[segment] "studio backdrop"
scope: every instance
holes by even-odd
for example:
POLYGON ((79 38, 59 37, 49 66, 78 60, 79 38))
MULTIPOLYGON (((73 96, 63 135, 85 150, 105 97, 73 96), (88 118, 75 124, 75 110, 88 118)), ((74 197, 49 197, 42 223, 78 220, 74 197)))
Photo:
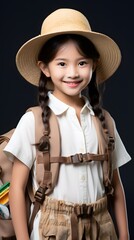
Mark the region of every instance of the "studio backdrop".
POLYGON ((105 87, 103 105, 111 114, 115 120, 118 131, 129 154, 131 155, 132 159, 129 163, 120 168, 121 177, 123 182, 126 195, 128 215, 131 240, 134 240, 134 195, 133 191, 134 171, 133 156, 134 158, 133 141, 134 129, 133 125, 134 121, 133 107, 134 85, 134 45, 133 8, 132 1, 108 1, 104 0, 100 1, 86 0, 44 0, 34 1, 30 0, 26 1, 4 1, 2 0, 0 8, 1 27, 0 48, 0 120, 0 135, 14 127, 15 127, 20 118, 27 108, 37 104, 37 89, 24 80, 17 71, 15 63, 15 55, 21 45, 29 39, 39 34, 42 21, 47 15, 58 8, 73 8, 84 13, 91 23, 92 30, 104 33, 108 35, 115 40, 120 47, 122 54, 122 62, 117 72, 106 82, 105 87))

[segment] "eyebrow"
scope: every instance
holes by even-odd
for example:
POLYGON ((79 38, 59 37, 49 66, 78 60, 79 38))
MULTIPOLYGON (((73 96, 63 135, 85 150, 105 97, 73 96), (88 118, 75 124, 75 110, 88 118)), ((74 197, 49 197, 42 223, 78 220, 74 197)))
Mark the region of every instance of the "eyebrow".
MULTIPOLYGON (((56 58, 55 61, 67 61, 69 59, 65 58, 56 58)), ((76 60, 79 61, 85 59, 89 59, 86 57, 81 57, 76 60)))
POLYGON ((56 58, 55 61, 64 61, 69 59, 63 58, 56 58))

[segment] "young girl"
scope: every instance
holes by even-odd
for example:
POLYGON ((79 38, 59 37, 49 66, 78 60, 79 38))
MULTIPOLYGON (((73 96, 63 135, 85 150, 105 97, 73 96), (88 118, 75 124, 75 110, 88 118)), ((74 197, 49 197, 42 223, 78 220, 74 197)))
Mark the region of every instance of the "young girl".
POLYGON ((39 105, 42 110, 42 123, 45 129, 44 134, 37 143, 35 139, 35 119, 32 111, 25 113, 22 117, 12 137, 4 151, 8 156, 10 160, 14 162, 10 192, 10 207, 17 240, 40 239, 75 240, 89 239, 94 240, 98 239, 105 240, 116 240, 118 234, 120 240, 129 240, 125 197, 118 169, 122 165, 129 161, 130 157, 125 148, 118 134, 113 118, 102 108, 99 90, 99 86, 113 74, 119 66, 121 58, 120 50, 115 42, 106 35, 91 31, 89 23, 83 14, 73 9, 58 9, 49 15, 42 24, 41 35, 34 37, 23 45, 17 53, 16 61, 18 69, 22 76, 29 82, 38 86, 39 92, 39 105), (33 183, 33 188, 35 192, 38 187, 35 168, 36 158, 36 150, 43 151, 45 145, 48 139, 45 134, 50 131, 49 120, 52 110, 57 118, 59 126, 61 142, 61 156, 67 157, 76 155, 79 156, 86 156, 76 163, 68 164, 62 163, 60 166, 57 183, 52 193, 46 197, 34 220, 33 229, 32 233, 29 237, 27 222, 25 202, 25 192, 30 171, 32 171, 33 183), (105 152, 100 150, 100 144, 102 137, 99 139, 97 132, 97 125, 100 132, 106 132, 107 121, 106 121, 107 115, 111 122, 114 130, 114 149, 111 154, 112 172, 112 182, 113 192, 110 183, 110 179, 107 179, 107 190, 113 193, 113 205, 115 221, 117 225, 117 233, 116 233, 112 219, 108 211, 106 194, 107 194, 101 161, 86 161, 87 156, 99 154, 105 152), (84 89, 89 97, 83 96, 84 89), (96 125, 94 119, 98 119, 96 125))

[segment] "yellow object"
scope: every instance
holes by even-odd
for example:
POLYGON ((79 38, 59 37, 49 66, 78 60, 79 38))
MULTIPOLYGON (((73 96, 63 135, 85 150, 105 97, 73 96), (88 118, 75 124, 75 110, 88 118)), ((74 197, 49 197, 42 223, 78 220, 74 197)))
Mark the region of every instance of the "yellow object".
POLYGON ((9 199, 9 185, 11 184, 7 183, 3 185, 2 185, 0 189, 1 190, 0 193, 0 204, 4 205, 8 203, 9 199))

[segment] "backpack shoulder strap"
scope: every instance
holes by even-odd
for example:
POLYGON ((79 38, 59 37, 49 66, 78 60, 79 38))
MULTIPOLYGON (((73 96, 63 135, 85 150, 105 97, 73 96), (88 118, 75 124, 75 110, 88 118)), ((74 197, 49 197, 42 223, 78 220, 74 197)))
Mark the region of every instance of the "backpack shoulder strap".
POLYGON ((106 153, 107 145, 108 141, 107 136, 104 131, 101 124, 100 119, 99 121, 98 117, 94 116, 92 116, 92 118, 96 131, 98 139, 98 150, 99 154, 103 154, 106 153))
MULTIPOLYGON (((59 149, 60 143, 60 136, 58 124, 57 118, 55 114, 51 111, 50 120, 49 118, 50 130, 50 142, 51 148, 50 150, 51 156, 58 156, 60 153, 60 147, 59 149)), ((37 106, 36 106, 28 109, 27 112, 30 111, 32 111, 34 115, 35 121, 35 139, 36 143, 38 143, 40 139, 43 135, 44 131, 44 126, 42 120, 42 111, 41 107, 37 106)))
MULTIPOLYGON (((60 156, 60 134, 58 122, 56 115, 51 111, 50 120, 49 118, 50 130, 49 138, 50 144, 50 155, 51 157, 60 156)), ((41 108, 37 106, 38 107, 32 107, 27 110, 28 111, 32 111, 34 115, 35 119, 35 140, 37 144, 43 135, 44 131, 44 126, 42 120, 42 110, 41 108)), ((46 158, 47 153, 43 153, 36 150, 37 155, 36 168, 36 174, 37 182, 40 184, 42 181, 44 174, 44 164, 46 164, 46 158)), ((58 163, 51 163, 51 167, 49 164, 52 174, 52 186, 54 186, 57 180, 58 174, 58 163)), ((48 194, 48 191, 47 192, 48 194)))
POLYGON ((108 169, 108 175, 105 174, 105 184, 106 182, 105 186, 106 192, 108 196, 113 195, 114 191, 114 189, 112 185, 113 171, 113 170, 112 153, 114 149, 115 145, 115 137, 114 126, 114 122, 112 118, 112 117, 109 112, 104 109, 103 108, 103 112, 105 119, 106 126, 107 130, 106 132, 108 136, 109 140, 108 145, 107 156, 108 154, 108 163, 104 162, 103 167, 103 168, 106 173, 106 169, 108 169))
POLYGON ((93 116, 93 120, 96 128, 98 138, 99 146, 99 153, 106 153, 107 157, 107 159, 102 162, 103 175, 103 179, 107 195, 108 194, 113 194, 113 188, 111 184, 112 178, 112 152, 114 148, 114 137, 115 139, 114 131, 114 127, 113 120, 111 116, 107 111, 103 109, 103 113, 105 118, 106 128, 104 130, 99 119, 95 116, 93 116))
POLYGON ((96 116, 93 116, 93 120, 97 133, 99 144, 99 151, 100 153, 104 153, 107 148, 108 143, 109 145, 111 144, 113 149, 114 145, 114 140, 115 136, 114 131, 114 125, 113 120, 111 116, 108 111, 107 111, 104 109, 102 110, 105 118, 106 128, 107 129, 103 129, 100 121, 96 116), (102 137, 103 135, 103 139, 102 137))
MULTIPOLYGON (((32 214, 29 228, 31 232, 31 230, 33 225, 33 223, 35 216, 39 209, 41 204, 45 197, 45 195, 50 193, 55 185, 58 178, 59 168, 59 163, 51 163, 50 165, 50 157, 53 156, 59 156, 60 154, 60 135, 58 123, 57 119, 54 113, 51 110, 50 120, 49 118, 50 130, 49 138, 50 144, 50 149, 47 150, 43 152, 39 152, 36 148, 36 176, 39 187, 35 194, 35 200, 33 214, 32 214)), ((42 120, 42 109, 39 107, 33 107, 26 110, 28 111, 32 111, 34 115, 35 121, 35 139, 36 143, 38 143, 44 132, 44 126, 42 120)))
POLYGON ((112 117, 109 112, 103 109, 103 113, 105 117, 106 128, 105 130, 106 134, 108 137, 108 150, 112 152, 114 150, 115 144, 115 135, 114 126, 114 122, 112 117))
POLYGON ((103 113, 105 117, 105 120, 109 134, 111 137, 115 138, 114 129, 114 125, 112 117, 109 112, 104 109, 103 108, 103 113))

